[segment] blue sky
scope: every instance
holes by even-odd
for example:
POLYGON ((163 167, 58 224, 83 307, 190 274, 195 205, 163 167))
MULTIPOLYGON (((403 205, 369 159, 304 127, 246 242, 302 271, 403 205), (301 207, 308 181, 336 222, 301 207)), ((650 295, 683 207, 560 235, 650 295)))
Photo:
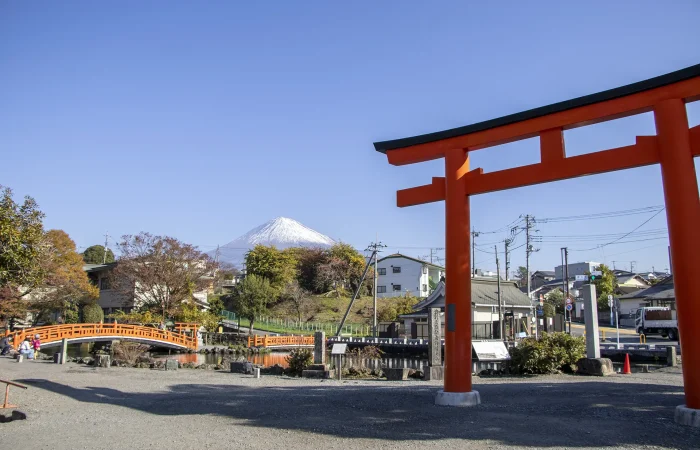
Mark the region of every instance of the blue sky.
MULTIPOLYGON (((444 173, 441 161, 393 168, 371 143, 460 126, 646 79, 700 62, 699 2, 626 1, 614 2, 343 2, 118 2, 3 2, 0 6, 0 184, 12 187, 18 196, 33 195, 46 213, 46 227, 65 229, 81 247, 103 241, 106 229, 112 237, 143 231, 171 235, 209 250, 276 216, 289 216, 323 233, 363 248, 377 235, 390 249, 417 256, 429 255, 429 247, 444 247, 444 206, 440 203, 400 209, 395 206, 395 190, 422 184, 444 173)), ((526 213, 539 219, 624 210, 664 204, 658 166, 637 169, 473 197, 471 218, 477 231, 498 230, 526 213)), ((570 253, 570 261, 593 260, 628 268, 631 260, 639 270, 668 268, 665 215, 660 213, 637 231, 652 231, 628 243, 570 253)), ((533 269, 550 269, 558 263, 560 243, 545 236, 627 233, 652 216, 648 213, 606 219, 537 224, 544 241, 531 260, 533 269)), ((653 116, 648 114, 566 132, 567 153, 571 155, 631 144, 635 135, 654 134, 653 116)), ((539 161, 535 139, 473 153, 472 165, 490 171, 539 161)), ((483 234, 477 242, 486 253, 505 233, 483 234)), ((567 243, 571 249, 581 250, 611 241, 607 238, 567 243)), ((495 269, 494 257, 479 251, 476 267, 495 269)), ((700 102, 688 106, 690 125, 700 124, 700 102)), ((512 253, 512 267, 525 263, 523 246, 512 253)))

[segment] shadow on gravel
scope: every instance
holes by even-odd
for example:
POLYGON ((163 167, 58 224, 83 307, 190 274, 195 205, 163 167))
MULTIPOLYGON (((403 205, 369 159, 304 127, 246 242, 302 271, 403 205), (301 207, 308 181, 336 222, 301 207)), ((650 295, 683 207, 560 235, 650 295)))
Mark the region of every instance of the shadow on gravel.
POLYGON ((243 386, 182 384, 171 386, 169 392, 139 393, 125 392, 103 387, 75 388, 42 379, 26 379, 18 381, 87 403, 109 404, 159 415, 219 415, 247 421, 245 425, 281 430, 298 430, 347 438, 372 438, 398 441, 413 440, 465 439, 534 447, 559 447, 654 446, 696 449, 700 444, 700 430, 677 425, 673 422, 674 408, 684 402, 682 387, 629 383, 597 382, 485 384, 476 386, 484 403, 474 408, 449 408, 433 406, 436 388, 415 383, 399 384, 395 387, 321 383, 317 386, 291 387, 247 387, 243 386))

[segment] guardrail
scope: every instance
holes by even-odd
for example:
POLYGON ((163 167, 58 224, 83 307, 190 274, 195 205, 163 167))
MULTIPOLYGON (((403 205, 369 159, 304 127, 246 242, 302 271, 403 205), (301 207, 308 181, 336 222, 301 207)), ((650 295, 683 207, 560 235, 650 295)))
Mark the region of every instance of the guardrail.
POLYGON ((238 319, 237 318, 236 314, 230 311, 222 310, 220 315, 224 320, 231 321, 235 321, 238 319))
POLYGON ((184 331, 189 330, 193 331, 191 336, 181 333, 162 330, 157 328, 134 325, 111 323, 113 324, 69 324, 28 328, 12 333, 7 332, 5 336, 12 337, 12 345, 16 348, 28 337, 32 337, 38 334, 43 345, 62 341, 64 339, 86 339, 113 336, 127 339, 131 338, 145 340, 157 341, 196 350, 198 346, 196 332, 198 325, 181 323, 176 324, 176 329, 184 331))
POLYGON ((248 347, 283 347, 306 346, 314 346, 314 336, 257 336, 248 336, 248 347))

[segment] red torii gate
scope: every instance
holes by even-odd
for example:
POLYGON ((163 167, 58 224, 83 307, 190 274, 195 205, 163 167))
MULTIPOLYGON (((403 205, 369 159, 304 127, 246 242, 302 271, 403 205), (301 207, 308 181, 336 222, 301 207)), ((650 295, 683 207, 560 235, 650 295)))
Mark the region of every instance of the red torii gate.
POLYGON ((469 247, 470 225, 469 199, 471 195, 660 163, 661 167, 671 250, 682 353, 686 404, 685 410, 696 410, 700 418, 700 328, 692 323, 700 318, 700 285, 695 279, 696 259, 700 252, 700 204, 693 157, 700 155, 700 125, 689 129, 685 103, 700 100, 700 64, 685 69, 633 84, 587 96, 459 128, 414 137, 374 143, 375 149, 387 155, 390 165, 404 165, 445 158, 445 177, 434 177, 431 184, 397 191, 397 205, 401 207, 445 200, 446 220, 446 304, 445 369, 444 390, 437 395, 436 404, 468 405, 479 403, 478 392, 472 391, 471 376, 470 252, 469 247), (566 158, 562 131, 650 111, 654 113, 657 136, 638 136, 634 145, 566 158), (479 168, 469 171, 469 152, 536 136, 540 138, 541 163, 488 173, 479 168))

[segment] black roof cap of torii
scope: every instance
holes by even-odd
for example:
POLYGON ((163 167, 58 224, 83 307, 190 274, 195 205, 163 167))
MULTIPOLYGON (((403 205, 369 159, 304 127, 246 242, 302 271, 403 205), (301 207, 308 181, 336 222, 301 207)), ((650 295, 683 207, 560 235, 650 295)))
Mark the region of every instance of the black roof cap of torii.
POLYGON ((374 143, 375 150, 382 153, 391 150, 443 140, 495 128, 568 110, 614 99, 661 87, 700 76, 700 63, 683 69, 649 79, 631 84, 593 94, 540 107, 470 125, 417 136, 374 143))

